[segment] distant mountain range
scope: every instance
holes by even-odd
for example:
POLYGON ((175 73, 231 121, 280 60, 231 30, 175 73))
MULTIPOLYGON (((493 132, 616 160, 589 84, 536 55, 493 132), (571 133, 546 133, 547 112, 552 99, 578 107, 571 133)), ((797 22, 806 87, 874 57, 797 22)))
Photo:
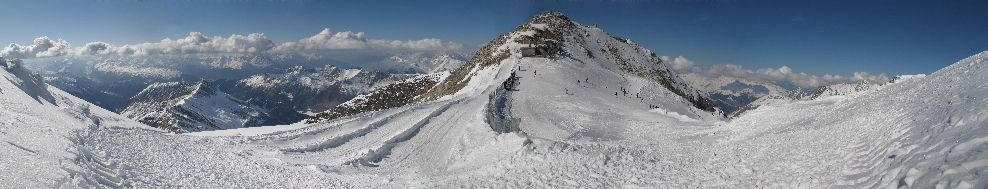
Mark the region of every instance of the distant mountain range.
POLYGON ((692 73, 678 75, 693 86, 705 92, 709 95, 712 104, 728 114, 738 111, 740 108, 760 98, 770 94, 780 94, 789 90, 774 84, 758 82, 754 82, 742 79, 730 77, 725 77, 711 78, 692 73))
MULTIPOLYGON (((153 101, 175 101, 176 96, 150 94, 162 87, 189 92, 182 95, 194 95, 194 86, 209 86, 206 90, 224 94, 216 98, 225 99, 227 94, 233 100, 226 104, 240 104, 250 109, 245 112, 257 111, 277 117, 273 119, 269 116, 239 118, 247 121, 235 127, 245 127, 294 123, 331 108, 358 95, 365 94, 386 85, 422 74, 447 71, 462 64, 467 53, 458 51, 438 52, 370 52, 356 51, 347 53, 330 52, 326 53, 214 53, 170 55, 124 56, 72 56, 24 60, 24 65, 38 73, 50 84, 106 109, 131 114, 133 118, 177 119, 194 114, 210 114, 193 108, 171 111, 165 111, 175 104, 150 106, 144 105, 153 101), (157 112, 153 117, 147 112, 157 112)), ((230 128, 235 126, 216 124, 221 120, 199 120, 195 122, 165 124, 161 127, 177 131, 191 131, 230 128), (193 128, 187 125, 196 125, 200 128, 193 128)), ((203 111, 214 111, 206 107, 203 111)))

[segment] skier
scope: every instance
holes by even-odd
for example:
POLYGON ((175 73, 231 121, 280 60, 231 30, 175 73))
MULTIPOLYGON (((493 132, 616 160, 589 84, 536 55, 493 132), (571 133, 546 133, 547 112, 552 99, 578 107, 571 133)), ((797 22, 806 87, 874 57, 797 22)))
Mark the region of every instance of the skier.
POLYGON ((589 80, 588 76, 585 80, 585 82, 588 82, 588 78, 589 80))
POLYGON ((566 94, 570 94, 568 92, 568 88, 564 88, 566 92, 566 94))

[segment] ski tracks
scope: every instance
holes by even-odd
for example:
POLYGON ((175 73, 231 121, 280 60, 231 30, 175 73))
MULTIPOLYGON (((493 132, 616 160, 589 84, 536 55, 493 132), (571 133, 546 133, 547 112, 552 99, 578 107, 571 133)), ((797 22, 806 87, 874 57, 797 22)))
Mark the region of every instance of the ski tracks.
POLYGON ((370 150, 365 156, 358 159, 353 160, 352 163, 359 163, 363 165, 376 167, 383 159, 388 157, 391 153, 391 151, 397 144, 408 140, 417 135, 423 126, 430 123, 431 119, 440 115, 448 110, 452 104, 456 104, 458 101, 456 102, 449 102, 437 109, 432 111, 428 116, 420 120, 404 131, 399 134, 394 136, 386 141, 379 148, 370 150))
POLYGON ((302 166, 314 165, 324 172, 326 167, 337 167, 345 165, 376 167, 378 163, 391 154, 391 150, 398 144, 416 136, 420 128, 429 123, 430 119, 444 113, 454 102, 448 101, 444 102, 415 105, 397 110, 389 110, 376 116, 361 116, 375 118, 370 120, 353 120, 320 129, 290 134, 280 133, 281 136, 263 139, 256 144, 274 149, 276 153, 267 153, 268 155, 286 162, 302 166), (317 142, 313 143, 314 138, 317 142))

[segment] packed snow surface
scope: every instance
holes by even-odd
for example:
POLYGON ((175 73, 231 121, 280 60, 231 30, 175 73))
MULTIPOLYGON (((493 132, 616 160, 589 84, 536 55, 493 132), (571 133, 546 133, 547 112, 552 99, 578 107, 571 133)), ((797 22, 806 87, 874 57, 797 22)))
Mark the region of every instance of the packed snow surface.
MULTIPOLYGON (((86 103, 56 88, 28 81, 32 78, 8 69, 0 70, 0 93, 0 188, 126 187, 145 188, 339 188, 362 187, 397 188, 407 187, 426 188, 481 187, 590 188, 644 187, 651 188, 984 188, 988 184, 988 108, 988 51, 973 56, 927 76, 902 80, 847 95, 836 95, 811 100, 764 105, 728 122, 698 110, 661 87, 592 59, 555 59, 524 57, 512 51, 512 56, 494 66, 474 70, 469 84, 457 93, 438 100, 345 117, 318 124, 252 128, 185 134, 172 134, 151 128, 86 103), (511 118, 520 119, 518 132, 496 133, 485 119, 492 93, 509 93, 511 118), (509 92, 499 88, 514 70, 519 79, 517 89, 509 92), (630 94, 617 93, 624 87, 630 94)), ((522 46, 508 43, 506 50, 522 46)), ((595 39, 614 40, 605 35, 595 39)))

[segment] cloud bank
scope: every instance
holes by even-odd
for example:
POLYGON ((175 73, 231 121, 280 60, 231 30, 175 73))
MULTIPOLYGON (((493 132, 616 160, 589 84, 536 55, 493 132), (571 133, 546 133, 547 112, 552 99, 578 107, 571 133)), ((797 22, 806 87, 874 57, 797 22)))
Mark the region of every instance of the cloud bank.
POLYGON ((356 32, 348 31, 332 33, 327 27, 316 35, 293 42, 276 44, 262 33, 253 33, 245 36, 234 34, 228 37, 215 36, 211 37, 203 35, 199 32, 190 32, 189 36, 174 40, 167 38, 157 42, 116 46, 100 41, 86 43, 83 47, 73 48, 68 42, 61 39, 51 40, 46 36, 35 39, 34 44, 25 46, 11 44, 0 51, 0 57, 27 59, 71 55, 149 55, 172 54, 219 53, 248 53, 271 52, 310 52, 348 50, 458 50, 463 48, 462 44, 451 42, 445 42, 439 39, 432 38, 405 41, 393 40, 366 39, 364 32, 356 32))
POLYGON ((419 40, 410 40, 406 41, 394 40, 386 40, 366 39, 363 32, 354 33, 350 31, 338 32, 334 34, 329 28, 326 28, 319 33, 311 37, 300 40, 296 42, 287 42, 280 45, 273 50, 280 52, 305 51, 320 51, 343 50, 456 50, 464 48, 462 44, 451 42, 444 42, 439 39, 430 38, 419 40))
POLYGON ((66 55, 71 51, 69 42, 59 39, 53 41, 46 36, 35 39, 33 45, 23 46, 12 43, 0 51, 0 57, 13 58, 19 58, 24 59, 28 58, 49 57, 66 55))
POLYGON ((708 78, 730 77, 757 82, 762 82, 776 84, 791 84, 794 86, 805 88, 813 88, 830 85, 844 83, 855 83, 865 81, 872 83, 883 83, 889 80, 885 74, 876 75, 872 75, 866 72, 855 72, 851 77, 827 74, 823 76, 810 75, 805 73, 794 73, 792 69, 786 66, 783 66, 777 69, 770 68, 753 70, 748 70, 739 65, 725 64, 727 65, 713 65, 707 68, 702 68, 693 66, 693 62, 681 56, 671 60, 668 56, 662 56, 661 59, 670 65, 670 68, 684 74, 689 73, 694 73, 700 76, 708 78))
POLYGON ((110 55, 114 54, 125 55, 144 55, 167 54, 220 53, 248 53, 263 52, 275 47, 275 44, 262 33, 253 33, 246 36, 234 34, 227 38, 218 36, 210 37, 205 36, 198 32, 191 32, 189 36, 181 39, 173 40, 168 38, 156 43, 145 43, 133 45, 126 45, 118 47, 102 42, 91 42, 80 48, 76 49, 75 53, 81 55, 110 55))

